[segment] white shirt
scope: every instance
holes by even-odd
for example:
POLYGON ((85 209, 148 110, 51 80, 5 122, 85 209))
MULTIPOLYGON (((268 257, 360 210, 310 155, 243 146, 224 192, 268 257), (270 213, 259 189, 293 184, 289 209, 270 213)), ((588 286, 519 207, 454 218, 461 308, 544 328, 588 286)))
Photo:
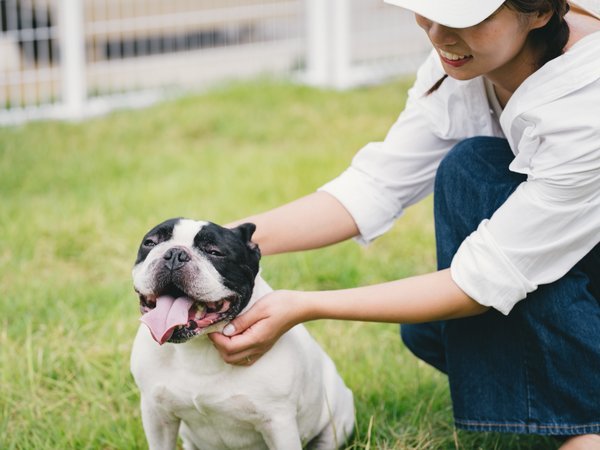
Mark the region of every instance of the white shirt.
POLYGON ((350 167, 341 175, 321 188, 338 199, 353 217, 361 233, 359 240, 369 242, 389 229, 405 208, 431 193, 438 163, 454 145, 465 138, 477 136, 506 137, 515 155, 509 170, 527 175, 527 179, 496 212, 463 242, 452 261, 451 272, 454 281, 474 300, 508 314, 515 304, 539 286, 561 278, 600 241, 600 32, 582 38, 564 54, 546 64, 522 83, 505 107, 499 121, 489 103, 482 77, 462 82, 448 77, 437 91, 428 96, 423 95, 444 73, 438 56, 434 51, 418 72, 416 82, 410 91, 406 107, 383 141, 368 144, 355 156, 350 167))

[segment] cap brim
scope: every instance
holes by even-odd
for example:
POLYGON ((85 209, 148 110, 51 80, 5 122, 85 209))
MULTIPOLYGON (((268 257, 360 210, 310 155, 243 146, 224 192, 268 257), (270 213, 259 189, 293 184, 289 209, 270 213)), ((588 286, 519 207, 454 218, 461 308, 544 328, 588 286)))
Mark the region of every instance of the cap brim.
POLYGON ((412 11, 432 21, 448 27, 457 28, 465 28, 476 25, 486 19, 503 4, 505 0, 397 0, 384 0, 385 3, 398 6, 412 11))

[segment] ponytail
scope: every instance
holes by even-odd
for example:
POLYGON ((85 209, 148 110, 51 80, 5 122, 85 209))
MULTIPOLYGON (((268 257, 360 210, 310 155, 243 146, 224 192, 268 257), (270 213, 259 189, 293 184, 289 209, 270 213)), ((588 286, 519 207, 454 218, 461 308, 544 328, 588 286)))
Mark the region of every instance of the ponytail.
POLYGON ((424 96, 428 96, 432 94, 433 92, 437 91, 444 81, 448 76, 447 74, 444 74, 432 87, 428 89, 424 95, 424 96))

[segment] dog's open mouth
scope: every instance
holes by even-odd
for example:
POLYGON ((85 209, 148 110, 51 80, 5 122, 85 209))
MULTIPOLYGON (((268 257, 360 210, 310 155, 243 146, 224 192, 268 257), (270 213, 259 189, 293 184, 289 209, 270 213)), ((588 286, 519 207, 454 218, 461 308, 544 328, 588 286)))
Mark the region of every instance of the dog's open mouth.
POLYGON ((149 329, 154 339, 161 345, 167 342, 180 343, 205 332, 207 328, 220 322, 231 320, 234 314, 233 307, 236 301, 236 296, 231 296, 215 301, 206 301, 192 298, 179 289, 169 289, 155 297, 140 295, 140 310, 142 314, 141 320, 149 329))

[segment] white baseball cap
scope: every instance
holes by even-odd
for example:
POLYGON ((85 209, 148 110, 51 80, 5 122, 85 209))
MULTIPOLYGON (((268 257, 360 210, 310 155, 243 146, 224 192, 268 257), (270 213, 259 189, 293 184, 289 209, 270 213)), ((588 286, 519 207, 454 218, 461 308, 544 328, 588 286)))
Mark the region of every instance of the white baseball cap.
POLYGON ((488 17, 502 5, 505 0, 384 0, 384 2, 390 4, 402 7, 410 10, 434 22, 453 28, 466 28, 478 24, 488 17))

